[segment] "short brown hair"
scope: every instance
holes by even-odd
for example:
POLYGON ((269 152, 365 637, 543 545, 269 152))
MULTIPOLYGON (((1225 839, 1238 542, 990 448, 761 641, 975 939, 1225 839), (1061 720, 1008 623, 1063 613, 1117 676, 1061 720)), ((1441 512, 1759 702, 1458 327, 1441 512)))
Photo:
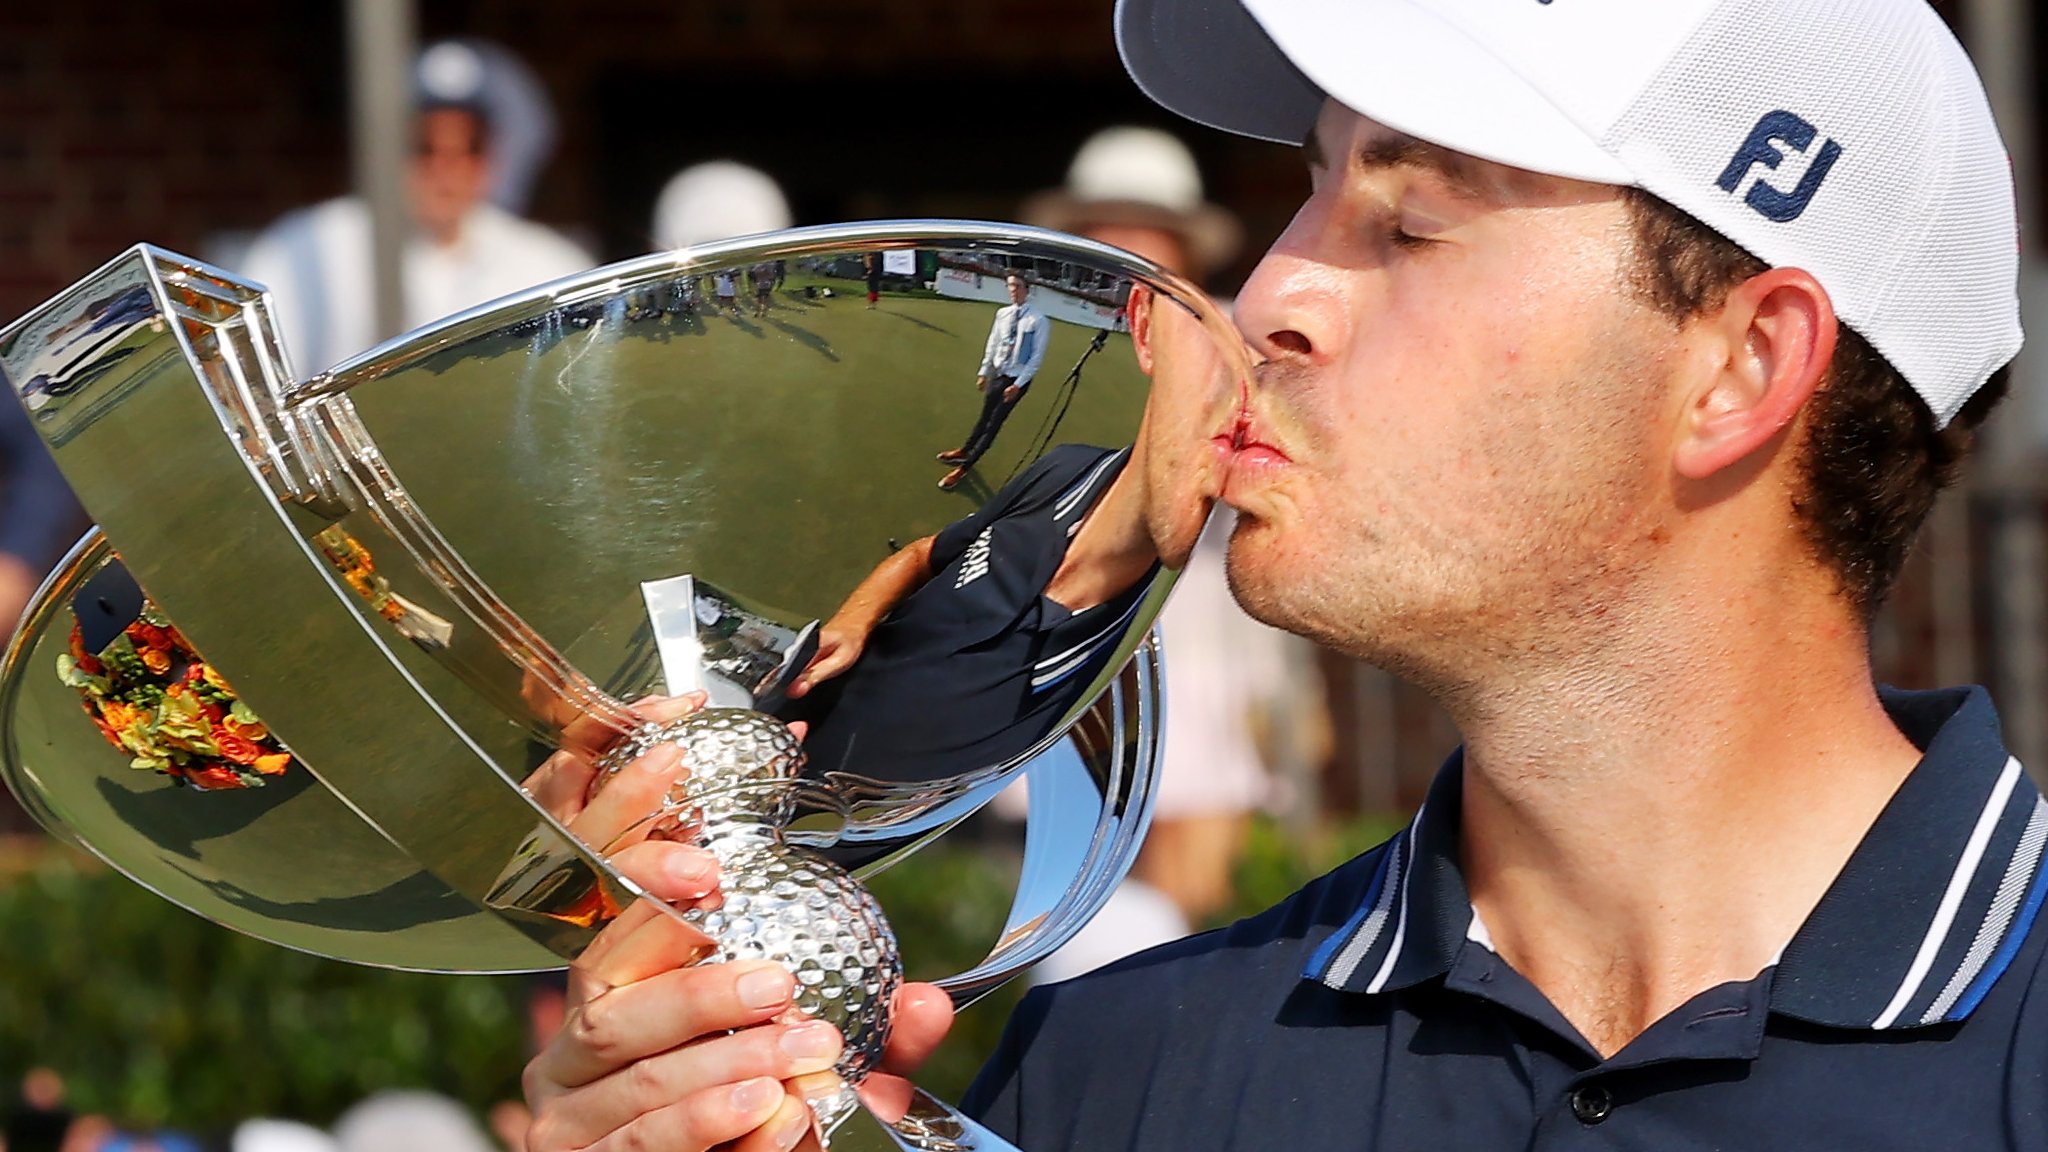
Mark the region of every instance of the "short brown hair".
MULTIPOLYGON (((1805 538, 1835 575, 1842 593, 1868 623, 1896 580, 1914 538, 1940 491, 1955 480, 1974 443, 1976 430, 2009 387, 2009 369, 2000 368, 1945 427, 1937 430, 1932 413, 1901 375, 1860 335, 1844 324, 1824 383, 1809 404, 1806 441, 1799 448, 1802 486, 1792 505, 1805 538)), ((1675 207, 1640 189, 1624 189, 1634 226, 1637 254, 1632 281, 1644 299, 1674 320, 1687 320, 1718 308, 1733 288, 1768 269, 1768 264, 1675 207)))

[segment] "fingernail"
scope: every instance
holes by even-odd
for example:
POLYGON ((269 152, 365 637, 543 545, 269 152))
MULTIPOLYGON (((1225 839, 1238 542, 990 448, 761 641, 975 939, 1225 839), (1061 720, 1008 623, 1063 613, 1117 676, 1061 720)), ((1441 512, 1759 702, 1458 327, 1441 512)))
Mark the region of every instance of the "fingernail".
POLYGON ((682 759, 682 749, 675 744, 665 743, 655 747, 641 757, 637 763, 643 771, 653 775, 667 776, 672 775, 682 759))
POLYGON ((766 1078, 756 1078, 742 1083, 734 1088, 731 1098, 734 1108, 738 1111, 749 1114, 759 1112, 774 1107, 780 1100, 783 1094, 782 1087, 778 1081, 766 1078))
POLYGON ((788 999, 792 981, 788 973, 779 966, 766 966, 747 973, 738 978, 736 989, 743 1004, 750 1009, 763 1010, 780 1005, 788 999))
POLYGON ((818 1021, 795 1026, 785 1031, 779 1042, 784 1053, 797 1060, 811 1060, 831 1058, 837 1055, 842 1045, 837 1030, 827 1023, 818 1021))
POLYGON ((672 878, 680 884, 700 885, 712 879, 716 871, 716 864, 707 854, 695 851, 684 851, 677 854, 668 864, 672 878))

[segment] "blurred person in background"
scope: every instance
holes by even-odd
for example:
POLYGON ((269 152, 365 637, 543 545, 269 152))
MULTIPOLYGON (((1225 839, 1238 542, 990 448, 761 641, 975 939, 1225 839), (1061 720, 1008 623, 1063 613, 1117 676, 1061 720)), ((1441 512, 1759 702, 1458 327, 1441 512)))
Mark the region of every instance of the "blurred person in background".
POLYGON ((52 1069, 37 1066, 24 1075, 19 1091, 19 1098, 10 1109, 0 1130, 0 1152, 70 1152, 65 1142, 74 1125, 74 1114, 65 1104, 66 1089, 62 1077, 52 1069))
POLYGON ((250 1119, 238 1125, 229 1139, 228 1152, 338 1152, 337 1141, 326 1132, 302 1122, 276 1119, 250 1119))
MULTIPOLYGON (((458 42, 437 43, 421 54, 415 69, 414 149, 406 179, 412 229, 403 247, 405 322, 411 328, 498 297, 588 268, 591 255, 553 230, 514 215, 489 201, 498 159, 492 151, 494 118, 502 114, 493 100, 506 86, 492 83, 491 60, 475 46, 458 42)), ((300 372, 323 369, 376 343, 370 209, 360 197, 346 196, 286 215, 253 242, 243 265, 244 273, 274 290, 276 314, 295 367, 300 372)), ((521 106, 498 95, 507 115, 521 106)), ((522 168, 534 167, 530 155, 522 158, 522 168)))
MULTIPOLYGON (((1153 822, 1132 875, 1077 937, 1033 972, 1034 983, 1062 980, 1186 933, 1226 907, 1252 815, 1270 798, 1271 774, 1257 733, 1260 726, 1317 745, 1328 731, 1312 643, 1253 621, 1230 596, 1222 556, 1234 518, 1222 508, 1201 539, 1161 616, 1166 666, 1166 731, 1153 822)), ((1131 251, 1198 283, 1231 261, 1240 248, 1243 230, 1229 211, 1207 201, 1195 159, 1179 139, 1155 128, 1120 126, 1097 131, 1075 154, 1064 186, 1035 195, 1022 207, 1025 223, 1076 234, 1131 251)), ((1272 741, 1275 747, 1302 747, 1302 742, 1272 741)))
POLYGON ((678 172, 664 185, 657 198, 652 221, 653 239, 659 249, 674 249, 789 228, 793 221, 786 195, 774 178, 760 170, 732 160, 716 160, 695 164, 678 172))
POLYGON ((88 520, 31 422, 28 412, 19 403, 0 404, 0 644, 8 640, 39 583, 88 525, 88 520))
POLYGON ((394 1091, 379 1093, 351 1107, 334 1122, 333 1133, 338 1152, 500 1152, 467 1110, 448 1097, 425 1091, 394 1091))

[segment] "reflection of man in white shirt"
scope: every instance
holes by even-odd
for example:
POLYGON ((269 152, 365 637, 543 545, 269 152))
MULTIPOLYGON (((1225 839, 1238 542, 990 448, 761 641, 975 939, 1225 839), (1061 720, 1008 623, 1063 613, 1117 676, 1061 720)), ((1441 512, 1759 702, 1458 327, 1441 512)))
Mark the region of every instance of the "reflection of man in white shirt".
POLYGON ((978 371, 976 387, 985 395, 981 413, 972 431, 960 448, 938 453, 939 461, 956 465, 938 485, 950 491, 992 445, 997 433, 1042 366, 1051 330, 1045 317, 1026 303, 1030 285, 1019 275, 1012 272, 1005 281, 1011 304, 997 311, 978 371))
MULTIPOLYGON (((402 270, 406 325, 411 328, 536 284, 589 268, 593 262, 587 253, 552 230, 505 212, 485 200, 491 170, 486 119, 479 105, 428 95, 415 123, 415 148, 408 170, 407 193, 413 228, 404 245, 402 270)), ((275 292, 274 305, 296 371, 323 369, 376 343, 369 210, 362 199, 346 196, 291 213, 257 237, 242 271, 275 292)))

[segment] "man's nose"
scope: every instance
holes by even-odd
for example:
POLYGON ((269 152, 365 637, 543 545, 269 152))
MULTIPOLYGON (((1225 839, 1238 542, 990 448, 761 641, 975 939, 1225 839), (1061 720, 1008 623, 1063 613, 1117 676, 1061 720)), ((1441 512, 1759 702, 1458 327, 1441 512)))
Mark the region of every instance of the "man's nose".
POLYGON ((1341 269, 1314 258, 1308 242, 1323 225, 1320 211, 1312 200, 1306 203, 1258 264, 1235 301, 1234 317, 1240 330, 1260 360, 1292 360, 1320 363, 1332 357, 1343 342, 1346 324, 1341 269))

